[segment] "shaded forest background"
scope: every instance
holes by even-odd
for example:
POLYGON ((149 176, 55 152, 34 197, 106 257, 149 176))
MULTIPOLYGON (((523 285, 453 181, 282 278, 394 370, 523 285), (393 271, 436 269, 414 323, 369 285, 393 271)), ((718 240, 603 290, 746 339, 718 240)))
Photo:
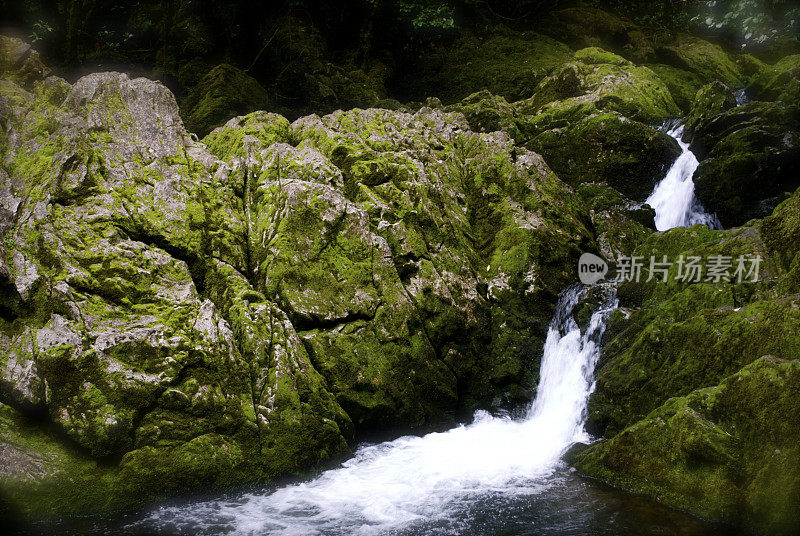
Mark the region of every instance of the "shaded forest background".
MULTIPOLYGON (((497 68, 513 72, 520 57, 538 54, 530 34, 557 38, 565 23, 585 27, 608 38, 604 48, 629 49, 637 45, 630 35, 641 27, 651 40, 688 30, 700 33, 731 50, 750 52, 768 62, 798 50, 797 32, 798 2, 782 0, 749 0, 715 1, 669 0, 661 3, 642 0, 585 1, 487 0, 345 0, 334 2, 319 0, 240 1, 222 2, 207 0, 59 0, 0 0, 1 30, 31 42, 60 76, 72 81, 87 72, 117 70, 158 79, 176 93, 189 128, 202 136, 230 116, 267 108, 293 118, 310 112, 325 113, 340 108, 379 106, 390 108, 435 96, 447 103, 484 88, 508 98, 520 98, 528 84, 508 84, 513 75, 497 77, 497 68), (574 7, 590 9, 591 18, 566 21, 557 14, 574 7), (494 71, 480 72, 486 61, 471 64, 470 55, 479 53, 496 65, 494 71), (462 78, 458 71, 473 71, 462 78)), ((575 48, 594 43, 575 42, 575 48)))

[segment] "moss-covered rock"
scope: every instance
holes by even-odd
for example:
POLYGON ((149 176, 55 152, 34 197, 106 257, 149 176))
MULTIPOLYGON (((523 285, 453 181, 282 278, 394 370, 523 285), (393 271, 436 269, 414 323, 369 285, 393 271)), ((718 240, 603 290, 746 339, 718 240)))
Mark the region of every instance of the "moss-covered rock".
POLYGON ((702 87, 694 97, 692 106, 690 112, 686 118, 684 124, 684 129, 683 140, 687 142, 691 141, 695 129, 704 121, 708 121, 716 115, 734 108, 737 106, 735 97, 729 88, 720 82, 713 82, 702 87))
MULTIPOLYGON (((561 179, 573 186, 583 183, 603 183, 632 199, 643 202, 680 152, 676 142, 666 134, 645 124, 659 123, 680 113, 667 88, 650 69, 636 66, 622 57, 598 48, 591 47, 575 51, 572 61, 557 69, 539 84, 531 98, 514 103, 515 113, 496 103, 483 98, 472 106, 485 106, 485 116, 494 118, 494 124, 513 134, 528 148, 541 154, 561 179)), ((471 111, 472 118, 478 115, 476 111, 471 111)))
POLYGON ((581 183, 576 190, 588 205, 594 228, 596 241, 603 256, 609 260, 632 255, 636 247, 644 241, 654 230, 655 211, 649 206, 633 202, 623 196, 613 188, 601 183, 581 183))
POLYGON ((37 83, 30 94, 12 84, 2 98, 8 103, 0 191, 8 220, 4 219, 0 268, 3 296, 0 336, 3 402, 22 414, 42 419, 52 442, 72 445, 90 462, 101 462, 103 501, 77 500, 67 508, 68 496, 85 497, 85 479, 73 478, 57 483, 46 473, 9 500, 28 501, 33 515, 51 515, 123 507, 170 494, 263 480, 302 470, 345 449, 353 425, 325 387, 285 313, 264 299, 247 280, 249 254, 241 202, 223 164, 190 138, 181 123, 174 97, 160 84, 115 73, 84 76, 73 87, 52 77, 37 83))
POLYGON ((220 64, 207 72, 199 82, 188 94, 182 103, 187 130, 203 136, 233 116, 242 115, 257 110, 267 109, 270 101, 267 92, 256 80, 240 69, 228 64, 220 64))
POLYGON ((703 78, 699 75, 693 72, 669 65, 658 63, 649 63, 645 65, 656 74, 667 87, 673 99, 676 104, 684 114, 690 111, 696 94, 704 84, 703 78))
POLYGON ((721 82, 732 88, 737 89, 745 86, 745 81, 740 70, 733 58, 718 45, 687 34, 679 34, 674 39, 656 47, 657 62, 679 68, 697 75, 706 83, 717 81, 721 82))
POLYGON ((782 203, 774 210, 772 214, 757 223, 761 238, 769 251, 777 269, 786 272, 776 286, 776 292, 786 294, 800 293, 800 188, 793 196, 782 203))
POLYGON ((543 108, 531 122, 538 132, 525 146, 543 155, 548 163, 565 182, 574 186, 579 184, 600 182, 610 186, 631 199, 643 201, 662 178, 680 151, 676 142, 665 133, 612 112, 601 113, 589 107, 588 114, 586 107, 591 105, 567 106, 556 102, 543 108))
POLYGON ((773 65, 767 65, 753 73, 750 89, 759 100, 780 100, 790 104, 797 104, 800 100, 800 55, 791 55, 783 58, 773 65))
POLYGON ((112 498, 113 480, 112 472, 72 446, 42 430, 40 423, 26 419, 18 412, 6 405, 0 403, 0 451, 2 458, 0 465, 0 512, 8 529, 14 530, 14 522, 21 523, 25 518, 84 513, 88 511, 103 511, 109 507, 112 498))
POLYGON ((632 22, 605 11, 594 8, 571 8, 551 13, 543 24, 544 32, 558 40, 567 43, 574 49, 589 47, 598 47, 615 52, 632 61, 645 62, 655 54, 652 42, 638 26, 632 22))
POLYGON ((0 79, 10 80, 27 89, 31 89, 34 83, 47 77, 50 73, 50 69, 43 64, 37 51, 33 50, 30 44, 26 43, 19 39, 0 35, 0 79))
POLYGON ((793 534, 796 528, 796 511, 800 497, 797 482, 800 456, 795 447, 800 425, 795 417, 796 383, 800 378, 800 262, 800 226, 799 222, 800 190, 765 219, 740 228, 716 232, 701 225, 653 234, 633 251, 645 264, 640 282, 629 281, 619 285, 620 308, 610 320, 594 393, 590 398, 588 428, 608 438, 576 455, 573 462, 586 474, 703 517, 770 534, 793 534), (648 258, 673 261, 665 281, 658 275, 648 282, 648 258), (722 263, 728 258, 730 279, 713 277, 707 270, 712 257, 721 255, 722 263), (705 269, 697 278, 680 279, 694 256, 705 269), (737 274, 740 255, 744 260, 741 282, 737 274), (761 258, 757 274, 752 269, 751 259, 761 258))
POLYGON ((797 442, 800 426, 797 392, 800 387, 800 361, 767 356, 755 360, 718 384, 698 389, 678 398, 672 398, 614 437, 592 446, 577 455, 575 463, 584 473, 675 507, 690 511, 703 517, 770 534, 794 534, 798 527, 797 512, 800 507, 800 453, 797 442))
POLYGON ((520 141, 524 139, 523 129, 519 128, 519 123, 527 120, 517 112, 515 107, 504 98, 500 96, 494 95, 487 90, 482 90, 471 95, 457 103, 446 108, 447 111, 457 111, 463 113, 468 122, 471 129, 477 132, 505 131, 512 139, 520 141))
POLYGON ((638 66, 620 56, 595 47, 575 51, 572 62, 563 65, 541 81, 530 98, 516 104, 520 112, 530 114, 548 112, 543 106, 557 101, 559 108, 590 104, 603 111, 615 111, 629 118, 647 123, 659 123, 666 119, 675 117, 680 113, 668 89, 655 73, 646 67, 638 66))
MULTIPOLYGON (((622 283, 619 290, 620 303, 629 313, 613 316, 608 331, 609 335, 598 372, 597 389, 589 403, 589 421, 594 430, 612 435, 628 426, 671 397, 685 394, 697 388, 717 383, 751 361, 754 355, 770 354, 791 359, 800 352, 800 335, 797 331, 798 320, 797 295, 775 291, 791 274, 770 251, 758 230, 750 227, 715 232, 699 225, 687 229, 680 228, 652 235, 633 251, 647 263, 652 255, 659 261, 664 256, 673 263, 666 283, 659 278, 649 281, 646 265, 641 282, 622 283), (744 269, 750 269, 749 258, 761 255, 757 282, 751 282, 755 274, 743 274, 742 281, 708 280, 705 272, 699 276, 699 281, 677 279, 680 257, 686 262, 691 257, 706 259, 717 255, 730 257, 729 275, 734 276, 740 255, 745 257, 744 269)), ((777 233, 786 226, 791 229, 791 207, 787 205, 772 224, 777 233)))
POLYGON ((453 43, 424 52, 414 69, 415 75, 396 81, 398 93, 407 99, 421 101, 430 96, 438 97, 446 104, 452 104, 478 91, 486 89, 492 93, 513 101, 529 97, 539 81, 553 69, 569 59, 571 53, 568 46, 553 39, 531 31, 519 32, 499 25, 482 36, 465 30, 453 43))
POLYGON ((715 212, 723 226, 740 225, 752 218, 765 217, 800 185, 800 114, 797 107, 779 102, 772 103, 752 102, 697 121, 690 149, 702 160, 694 176, 696 194, 710 212, 715 212))
MULTIPOLYGON (((10 81, 0 83, 2 138, 0 274, 0 400, 22 418, 36 418, 49 442, 74 446, 90 467, 101 466, 104 501, 91 504, 76 478, 33 500, 52 481, 49 471, 10 495, 10 509, 28 500, 36 516, 126 507, 178 493, 229 487, 301 472, 343 452, 355 431, 390 426, 416 427, 450 420, 455 412, 530 398, 541 347, 558 292, 575 278, 572 268, 581 252, 596 249, 585 204, 536 154, 517 146, 506 133, 472 133, 463 114, 425 108, 415 113, 373 109, 304 117, 291 124, 282 116, 260 111, 230 120, 199 143, 183 128, 173 96, 161 84, 113 72, 85 76, 72 85, 52 77, 33 83, 29 91, 10 81), (80 499, 67 509, 66 496, 80 499)), ((3 486, 18 489, 13 476, 3 486)))
MULTIPOLYGON (((265 148, 256 135, 241 158, 231 154, 227 160, 249 178, 253 235, 270 245, 254 247, 251 257, 267 297, 282 305, 300 331, 315 366, 324 374, 340 402, 358 425, 419 424, 441 418, 444 413, 502 397, 523 398, 536 381, 528 364, 539 358, 535 343, 545 334, 551 301, 572 275, 554 259, 559 255, 578 256, 580 244, 589 247, 591 240, 582 203, 566 202, 568 187, 559 181, 539 157, 516 147, 504 133, 471 134, 463 115, 425 108, 414 114, 372 109, 301 118, 292 125, 292 146, 281 142, 265 148), (513 336, 495 331, 494 322, 520 324, 513 336), (541 296, 541 302, 530 302, 522 296, 541 296), (313 263, 300 264, 299 259, 314 259, 313 263)), ((257 119, 233 120, 205 140, 215 148, 221 139, 236 139, 242 127, 257 119)))

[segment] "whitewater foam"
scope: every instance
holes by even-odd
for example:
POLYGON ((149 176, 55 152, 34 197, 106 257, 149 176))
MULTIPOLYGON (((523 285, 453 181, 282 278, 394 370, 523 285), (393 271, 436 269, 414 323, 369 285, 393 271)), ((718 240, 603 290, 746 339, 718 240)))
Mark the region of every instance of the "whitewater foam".
POLYGON ((361 446, 350 460, 310 481, 282 487, 270 493, 244 495, 232 500, 207 501, 179 507, 162 507, 149 517, 149 524, 180 532, 301 535, 318 534, 377 534, 411 526, 417 522, 457 518, 461 508, 474 498, 488 494, 535 494, 547 488, 549 476, 559 467, 561 455, 575 442, 589 440, 584 428, 587 399, 593 388, 593 371, 600 353, 599 342, 605 327, 605 318, 617 303, 610 288, 605 305, 593 314, 583 334, 571 314, 585 289, 577 284, 562 294, 544 346, 539 387, 536 398, 522 419, 515 420, 507 416, 494 416, 484 411, 477 412, 472 423, 439 433, 402 437, 390 442, 361 446))
POLYGON ((676 227, 685 227, 697 224, 703 224, 713 229, 721 229, 719 222, 715 216, 707 213, 701 203, 695 198, 693 175, 699 164, 695 156, 689 149, 689 145, 681 140, 684 128, 682 124, 666 132, 671 136, 676 139, 681 149, 681 154, 669 169, 664 179, 659 182, 645 202, 653 208, 656 213, 655 220, 656 230, 663 231, 676 227))

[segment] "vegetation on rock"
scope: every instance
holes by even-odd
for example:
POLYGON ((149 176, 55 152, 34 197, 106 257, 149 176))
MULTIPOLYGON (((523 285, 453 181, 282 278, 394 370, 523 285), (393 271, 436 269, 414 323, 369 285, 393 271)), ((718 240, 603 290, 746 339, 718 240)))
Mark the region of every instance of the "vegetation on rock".
POLYGON ((712 519, 777 534, 791 534, 796 524, 798 454, 793 451, 798 432, 792 408, 800 347, 800 315, 798 273, 800 255, 797 219, 800 189, 767 218, 736 229, 715 232, 700 225, 653 235, 634 251, 635 255, 677 256, 760 255, 764 259, 757 282, 730 281, 687 283, 677 281, 622 284, 619 293, 622 308, 612 319, 595 390, 589 404, 589 426, 610 438, 577 455, 576 465, 587 474, 712 519), (776 503, 766 498, 781 497, 776 503))
MULTIPOLYGON (((286 6, 199 2, 121 2, 118 22, 104 19, 102 0, 63 2, 65 25, 47 23, 45 6, 37 2, 16 19, 39 16, 31 35, 56 62, 51 70, 24 40, 0 36, 0 449, 0 514, 37 517, 108 511, 197 490, 226 489, 304 472, 344 454, 358 433, 422 429, 454 421, 477 408, 509 408, 531 399, 537 384, 542 346, 559 292, 573 282, 580 253, 668 257, 761 255, 758 281, 644 281, 619 285, 620 307, 609 323, 587 426, 605 438, 574 458, 582 472, 701 516, 775 534, 791 534, 800 495, 795 392, 800 378, 800 211, 796 44, 782 36, 747 55, 727 47, 730 37, 686 35, 688 15, 672 1, 650 13, 646 2, 613 2, 613 13, 568 3, 512 2, 503 16, 488 3, 395 1, 289 2, 286 6), (662 126, 680 117, 700 165, 694 177, 698 197, 727 230, 698 226, 655 232, 652 209, 643 203, 681 151, 662 126), (145 73, 166 83, 105 71, 79 77, 67 67, 145 73)), ((584 326, 590 313, 586 304, 577 314, 584 326)))
POLYGON ((576 463, 585 472, 608 482, 712 519, 723 520, 734 525, 776 534, 793 534, 796 528, 796 513, 800 507, 800 456, 796 439, 800 433, 796 392, 800 385, 800 361, 764 355, 715 385, 697 389, 684 396, 670 399, 637 422, 610 439, 591 447, 577 455, 576 463))

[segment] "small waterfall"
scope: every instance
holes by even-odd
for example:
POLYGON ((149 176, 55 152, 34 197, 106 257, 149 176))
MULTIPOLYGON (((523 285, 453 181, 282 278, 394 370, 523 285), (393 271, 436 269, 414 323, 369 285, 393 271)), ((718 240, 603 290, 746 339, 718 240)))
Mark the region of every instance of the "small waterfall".
POLYGON ((742 88, 734 91, 734 96, 737 106, 742 106, 752 101, 748 93, 747 95, 746 88, 742 88))
POLYGON ((676 227, 684 227, 699 224, 704 224, 713 229, 722 229, 716 216, 708 214, 694 195, 694 184, 692 177, 699 164, 698 160, 689 149, 689 144, 681 141, 684 126, 680 125, 666 132, 671 136, 676 139, 681 149, 682 153, 669 169, 664 179, 659 182, 645 202, 656 211, 655 224, 657 230, 663 231, 676 227))
POLYGON ((510 497, 541 493, 548 488, 548 480, 561 465, 560 457, 575 442, 589 440, 584 428, 587 399, 593 388, 593 372, 600 353, 599 343, 605 328, 605 320, 617 303, 613 287, 604 287, 606 302, 593 314, 583 334, 571 313, 586 291, 585 287, 576 284, 562 293, 544 345, 540 381, 536 398, 520 421, 478 410, 473 422, 441 433, 402 437, 392 441, 359 447, 352 459, 310 481, 283 487, 268 493, 252 493, 233 499, 208 501, 177 507, 161 507, 138 527, 155 526, 170 532, 305 535, 320 534, 384 534, 421 523, 442 522, 455 519, 482 497, 502 495, 510 497))

